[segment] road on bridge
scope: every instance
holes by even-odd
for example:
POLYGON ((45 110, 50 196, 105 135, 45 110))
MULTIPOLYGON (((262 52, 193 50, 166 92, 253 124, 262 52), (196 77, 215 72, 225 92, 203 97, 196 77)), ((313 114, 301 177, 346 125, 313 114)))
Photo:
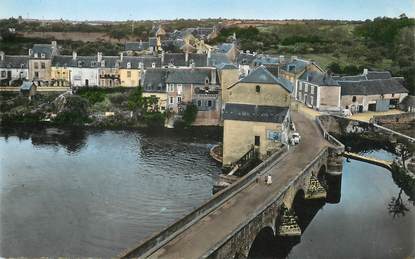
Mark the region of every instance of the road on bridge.
POLYGON ((315 121, 298 112, 292 112, 292 117, 298 131, 302 137, 301 143, 295 147, 290 149, 288 152, 276 166, 269 169, 267 173, 271 175, 273 180, 272 184, 268 186, 262 183, 253 183, 248 186, 219 207, 168 242, 162 247, 153 253, 149 258, 199 258, 207 253, 211 249, 216 246, 248 219, 252 217, 256 210, 260 209, 270 197, 276 197, 284 187, 300 173, 306 166, 310 162, 314 159, 321 150, 330 145, 323 137, 315 121))

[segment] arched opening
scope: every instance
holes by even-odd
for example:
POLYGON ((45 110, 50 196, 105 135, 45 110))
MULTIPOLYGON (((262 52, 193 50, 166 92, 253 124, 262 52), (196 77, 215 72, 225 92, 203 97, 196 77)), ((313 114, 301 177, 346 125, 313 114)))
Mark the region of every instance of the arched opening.
POLYGON ((273 255, 273 247, 275 247, 275 239, 273 231, 271 227, 265 227, 258 233, 254 241, 251 246, 248 256, 248 258, 253 258, 251 259, 258 258, 264 259, 267 258, 275 258, 273 255))
POLYGON ((307 227, 317 213, 320 208, 322 208, 325 202, 324 200, 318 200, 320 199, 315 200, 305 199, 304 191, 303 190, 299 190, 296 194, 294 200, 293 199, 292 209, 297 217, 297 222, 300 227, 302 233, 304 233, 307 227))

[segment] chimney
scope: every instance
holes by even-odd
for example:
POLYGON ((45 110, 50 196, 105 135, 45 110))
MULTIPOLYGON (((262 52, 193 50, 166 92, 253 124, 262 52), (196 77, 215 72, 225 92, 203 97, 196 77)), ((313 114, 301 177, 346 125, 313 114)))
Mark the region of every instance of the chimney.
POLYGON ((5 52, 1 51, 0 52, 0 60, 3 61, 4 61, 5 57, 5 52))
POLYGON ((97 55, 97 61, 100 62, 102 61, 102 52, 98 52, 97 55))
POLYGON ((28 51, 28 55, 31 56, 33 52, 32 49, 29 49, 28 51))
POLYGON ((73 60, 76 60, 77 58, 77 52, 73 51, 72 56, 73 60))
POLYGON ((214 85, 217 83, 216 80, 216 69, 211 69, 211 84, 214 85))
POLYGON ((52 48, 58 49, 57 48, 57 42, 55 41, 51 41, 52 48))
POLYGON ((188 62, 189 54, 187 50, 186 49, 185 56, 185 62, 187 63, 188 62))
POLYGON ((165 52, 163 49, 161 52, 161 62, 162 66, 164 66, 165 56, 165 52))
POLYGON ((120 55, 120 60, 122 63, 123 59, 123 52, 121 52, 120 55))
POLYGON ((368 69, 366 68, 364 68, 363 73, 363 75, 367 75, 368 73, 368 69))

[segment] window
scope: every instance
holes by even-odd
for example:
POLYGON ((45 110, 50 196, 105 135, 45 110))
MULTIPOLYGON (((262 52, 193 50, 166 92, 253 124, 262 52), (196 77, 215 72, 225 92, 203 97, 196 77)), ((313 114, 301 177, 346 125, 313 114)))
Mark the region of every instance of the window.
POLYGON ((256 85, 256 93, 260 93, 261 87, 258 85, 256 85))
POLYGON ((127 77, 130 78, 131 76, 131 71, 127 71, 127 77))
POLYGON ((41 68, 44 69, 45 69, 45 62, 41 62, 41 68))
POLYGON ((255 146, 259 146, 260 144, 260 136, 255 136, 254 142, 255 140, 255 146))
POLYGON ((152 64, 152 68, 155 68, 156 67, 156 63, 153 62, 152 64))
POLYGON ((205 84, 209 84, 209 79, 207 77, 205 80, 205 84))
POLYGON ((34 58, 38 58, 38 53, 34 53, 34 58))
POLYGON ((307 92, 308 90, 308 84, 304 84, 304 91, 307 92))
POLYGON ((41 58, 45 58, 45 54, 43 53, 41 53, 41 58))
POLYGON ((2 70, 4 71, 1 71, 1 77, 6 77, 6 71, 2 70))
POLYGON ((170 92, 174 92, 174 84, 168 84, 167 87, 167 91, 170 92))
POLYGON ((127 69, 130 69, 131 67, 131 63, 129 61, 127 64, 127 69))
POLYGON ((356 102, 356 98, 357 100, 356 96, 353 96, 352 98, 352 102, 356 102))
POLYGON ((197 106, 200 107, 202 106, 202 101, 200 100, 197 101, 197 106))
POLYGON ((310 93, 314 93, 314 86, 312 85, 310 85, 310 93))
POLYGON ((39 68, 38 62, 34 62, 34 68, 37 69, 39 68))
POLYGON ((180 94, 182 93, 182 84, 177 84, 177 93, 180 94))
POLYGON ((392 92, 391 97, 395 97, 395 94, 393 93, 392 92))
POLYGON ((169 100, 169 104, 174 104, 174 97, 170 97, 169 100))
POLYGON ((210 107, 212 106, 212 100, 208 100, 207 102, 207 106, 210 107))
POLYGON ((39 78, 39 72, 35 72, 34 75, 35 78, 39 78))
POLYGON ((183 97, 179 96, 177 98, 177 103, 181 103, 182 102, 182 98, 183 97))

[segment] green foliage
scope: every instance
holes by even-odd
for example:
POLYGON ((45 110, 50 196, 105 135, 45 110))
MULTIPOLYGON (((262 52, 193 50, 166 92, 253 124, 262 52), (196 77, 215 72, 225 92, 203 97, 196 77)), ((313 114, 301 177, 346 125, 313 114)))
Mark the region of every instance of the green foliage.
POLYGON ((87 100, 79 96, 74 95, 66 98, 66 102, 61 110, 53 121, 58 124, 84 125, 84 123, 89 121, 88 114, 88 110, 89 104, 87 100))
POLYGON ((78 90, 77 94, 82 97, 88 100, 90 104, 95 104, 95 103, 104 101, 106 94, 106 93, 103 89, 97 88, 82 88, 78 90))
POLYGON ((160 128, 164 126, 165 116, 166 115, 160 112, 148 112, 143 115, 143 118, 146 123, 148 127, 153 128, 160 128))
POLYGON ((198 111, 196 106, 194 104, 191 104, 187 105, 185 110, 183 112, 183 117, 184 125, 187 127, 191 126, 191 124, 195 121, 197 114, 198 111))
POLYGON ((144 100, 142 95, 142 91, 141 87, 136 87, 130 95, 129 94, 128 101, 128 106, 130 110, 134 110, 138 108, 142 109, 144 104, 144 100))

